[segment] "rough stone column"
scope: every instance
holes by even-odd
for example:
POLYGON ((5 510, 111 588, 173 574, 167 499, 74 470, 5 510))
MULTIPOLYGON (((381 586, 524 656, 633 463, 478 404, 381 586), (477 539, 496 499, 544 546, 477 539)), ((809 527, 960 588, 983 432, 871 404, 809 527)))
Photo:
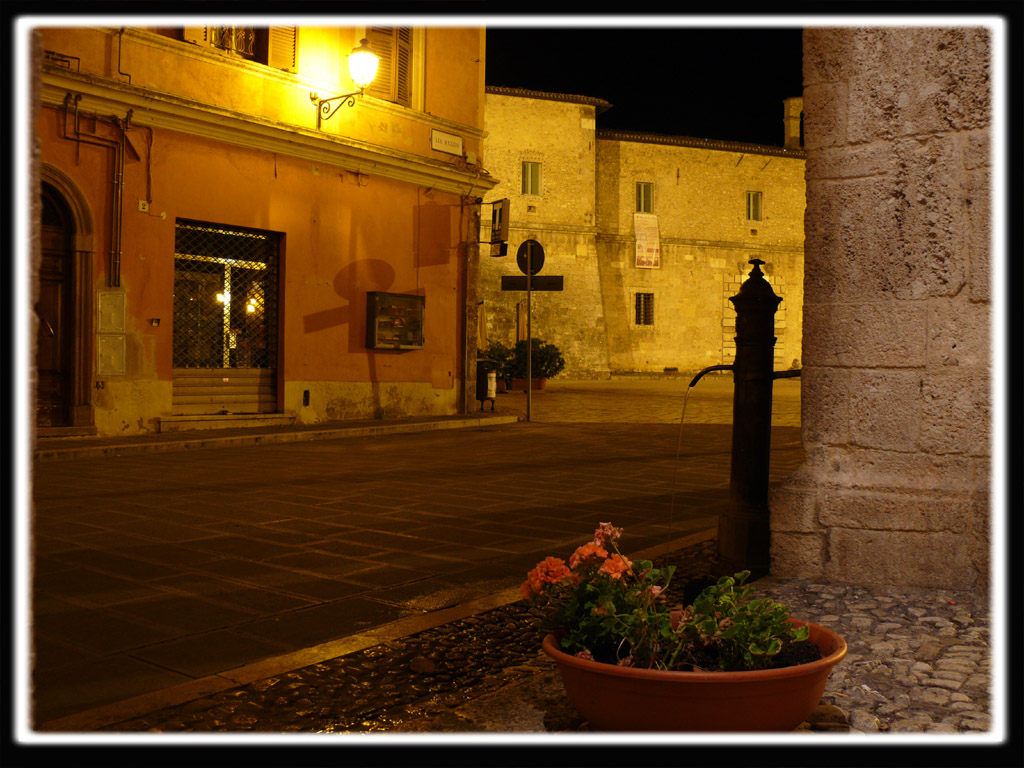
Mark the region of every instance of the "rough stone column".
POLYGON ((817 28, 804 31, 804 98, 807 189, 802 394, 804 465, 772 494, 772 574, 869 585, 897 584, 960 588, 987 588, 989 564, 990 365, 990 152, 990 34, 985 28, 817 28))

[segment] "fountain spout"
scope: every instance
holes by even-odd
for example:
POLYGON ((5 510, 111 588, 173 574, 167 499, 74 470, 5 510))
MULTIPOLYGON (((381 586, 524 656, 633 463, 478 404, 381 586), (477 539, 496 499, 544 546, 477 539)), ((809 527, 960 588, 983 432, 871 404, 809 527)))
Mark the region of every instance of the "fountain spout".
POLYGON ((693 388, 700 379, 706 374, 710 372, 722 370, 733 370, 733 366, 731 365, 716 365, 710 366, 697 373, 695 377, 691 381, 688 386, 688 388, 693 388))
POLYGON ((775 379, 788 378, 799 377, 801 373, 801 369, 792 369, 788 370, 782 371, 777 371, 773 373, 772 378, 775 379))

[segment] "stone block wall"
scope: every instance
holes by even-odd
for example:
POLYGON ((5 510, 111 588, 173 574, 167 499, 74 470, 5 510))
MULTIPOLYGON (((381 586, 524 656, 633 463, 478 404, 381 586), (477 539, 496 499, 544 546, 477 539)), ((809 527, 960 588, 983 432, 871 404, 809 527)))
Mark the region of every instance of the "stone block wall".
POLYGON ((776 316, 776 367, 788 368, 801 357, 800 331, 803 290, 804 159, 800 155, 780 156, 765 148, 733 146, 716 148, 678 143, 692 140, 608 132, 598 133, 597 179, 598 247, 611 371, 623 372, 660 372, 667 366, 688 373, 716 364, 730 363, 734 357, 735 313, 730 300, 751 271, 750 258, 766 261, 764 269, 776 293, 783 298, 776 316), (661 260, 659 268, 637 268, 634 253, 635 184, 648 181, 654 184, 653 212, 658 218, 661 260), (654 325, 635 325, 634 296, 640 291, 654 294, 654 325), (746 192, 759 191, 763 196, 763 218, 757 222, 746 220, 746 192))
MULTIPOLYGON (((499 182, 485 200, 510 199, 508 256, 491 259, 486 245, 481 247, 478 288, 485 318, 481 332, 483 346, 494 340, 512 346, 519 335, 525 339, 526 293, 501 291, 501 275, 523 276, 514 257, 519 246, 528 239, 537 240, 544 249, 545 259, 540 275, 562 275, 564 288, 563 292, 537 291, 531 297, 531 320, 533 337, 558 346, 566 360, 565 378, 608 377, 608 365, 595 243, 595 118, 597 108, 607 103, 594 99, 488 87, 486 101, 484 165, 499 182), (522 162, 541 163, 540 194, 523 194, 521 184, 522 162)), ((489 208, 484 205, 481 239, 489 237, 489 208)))
POLYGON ((579 228, 511 226, 509 236, 509 255, 503 258, 482 256, 478 290, 485 309, 485 343, 497 341, 509 346, 515 343, 518 335, 525 338, 527 296, 525 291, 503 292, 500 285, 502 275, 523 276, 514 256, 517 245, 529 239, 537 240, 544 247, 545 259, 540 275, 562 275, 564 291, 533 291, 530 300, 532 337, 557 345, 566 361, 566 367, 559 378, 607 378, 609 369, 594 232, 579 228))
POLYGON ((804 98, 807 194, 802 373, 804 465, 771 495, 773 574, 873 585, 893 584, 984 589, 989 578, 990 348, 990 174, 989 161, 990 35, 985 28, 811 28, 804 31, 804 98))
MULTIPOLYGON (((482 343, 515 341, 526 294, 500 291, 500 276, 521 274, 513 256, 524 239, 535 239, 543 245, 546 259, 541 275, 563 275, 564 291, 535 293, 531 308, 533 336, 558 345, 566 360, 563 378, 605 378, 611 373, 660 373, 671 367, 684 374, 732 360, 735 314, 729 301, 749 272, 751 257, 767 262, 764 269, 783 302, 776 316, 778 367, 789 368, 799 358, 803 283, 804 158, 798 150, 629 133, 595 132, 595 114, 608 104, 586 97, 497 88, 487 88, 484 167, 500 182, 487 199, 510 198, 509 255, 504 258, 480 257, 479 284, 485 320, 481 324, 482 343), (658 268, 636 267, 634 221, 636 183, 652 182, 661 256, 658 268), (521 193, 521 162, 541 162, 541 188, 539 196, 521 193), (654 325, 636 324, 636 294, 654 295, 654 325), (763 218, 755 223, 746 219, 746 192, 763 193, 763 218)), ((490 232, 483 221, 482 240, 490 232)))

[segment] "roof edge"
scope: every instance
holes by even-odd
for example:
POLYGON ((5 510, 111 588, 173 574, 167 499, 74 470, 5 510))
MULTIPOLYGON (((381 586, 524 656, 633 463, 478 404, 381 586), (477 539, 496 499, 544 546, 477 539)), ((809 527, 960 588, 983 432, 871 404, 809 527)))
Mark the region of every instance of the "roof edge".
POLYGON ((559 101, 595 106, 597 115, 612 107, 611 103, 599 98, 581 95, 547 92, 501 86, 485 86, 485 93, 498 95, 529 98, 559 101))
POLYGON ((627 141, 662 144, 725 151, 768 155, 806 159, 806 150, 793 148, 719 140, 622 130, 598 128, 595 133, 595 139, 627 141))

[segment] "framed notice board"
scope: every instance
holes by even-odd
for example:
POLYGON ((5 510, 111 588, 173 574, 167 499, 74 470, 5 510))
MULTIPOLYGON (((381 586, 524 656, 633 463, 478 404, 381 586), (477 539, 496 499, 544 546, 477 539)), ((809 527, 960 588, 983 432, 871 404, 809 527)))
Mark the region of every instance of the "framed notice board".
POLYGON ((425 300, 425 296, 379 292, 367 292, 367 347, 371 349, 421 349, 425 343, 423 333, 425 300))

